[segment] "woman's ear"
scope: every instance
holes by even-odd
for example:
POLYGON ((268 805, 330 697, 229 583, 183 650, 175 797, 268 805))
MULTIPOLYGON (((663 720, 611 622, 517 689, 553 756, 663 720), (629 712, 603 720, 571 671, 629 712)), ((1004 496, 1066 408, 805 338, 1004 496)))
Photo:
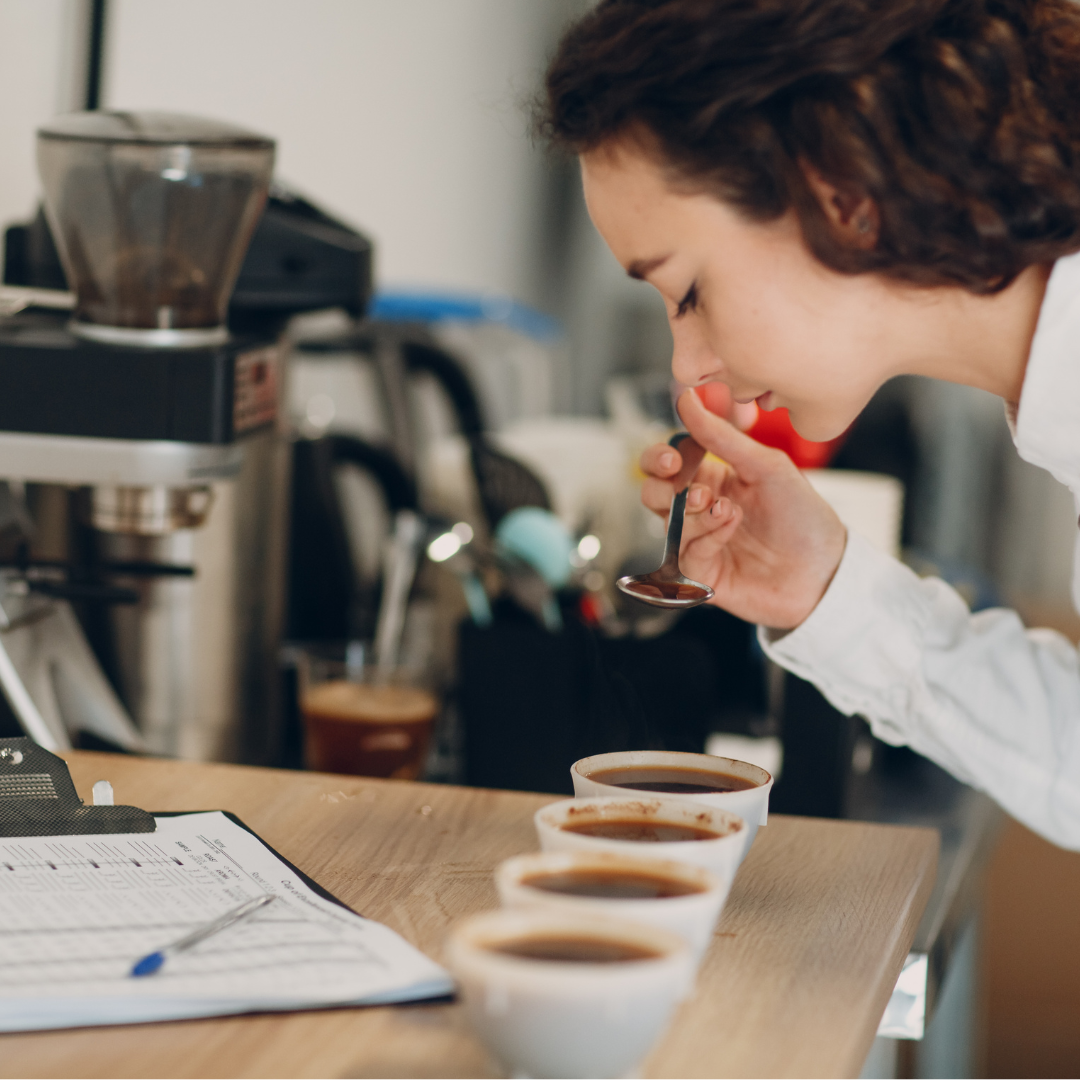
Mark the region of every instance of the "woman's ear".
POLYGON ((850 247, 866 250, 872 250, 877 244, 880 226, 880 217, 876 203, 868 195, 852 193, 839 188, 826 179, 815 167, 804 159, 800 159, 799 163, 808 184, 835 235, 850 247))

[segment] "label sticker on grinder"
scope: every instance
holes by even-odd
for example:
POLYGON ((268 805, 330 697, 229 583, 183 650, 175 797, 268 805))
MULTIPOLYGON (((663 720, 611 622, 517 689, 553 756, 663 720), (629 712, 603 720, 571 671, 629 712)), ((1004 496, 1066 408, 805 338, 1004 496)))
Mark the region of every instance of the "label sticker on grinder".
POLYGON ((272 345, 238 354, 235 361, 234 390, 234 431, 236 435, 273 422, 277 415, 278 385, 277 371, 278 365, 278 349, 272 345))

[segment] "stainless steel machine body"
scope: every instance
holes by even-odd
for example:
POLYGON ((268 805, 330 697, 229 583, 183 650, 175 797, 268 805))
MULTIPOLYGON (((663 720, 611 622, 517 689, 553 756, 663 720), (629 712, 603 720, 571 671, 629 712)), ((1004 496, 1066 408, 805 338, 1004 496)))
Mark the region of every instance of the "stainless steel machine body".
POLYGON ((290 453, 288 442, 273 428, 244 440, 241 466, 235 477, 195 488, 142 488, 133 490, 151 495, 195 491, 208 494, 212 503, 202 525, 150 532, 144 525, 141 532, 97 529, 98 552, 102 562, 193 566, 194 577, 115 577, 116 584, 131 587, 138 595, 137 603, 113 606, 110 613, 121 691, 151 752, 190 759, 274 762, 281 712, 277 698, 277 658, 283 618, 290 453))
POLYGON ((0 625, 0 683, 25 730, 44 745, 58 750, 86 733, 124 748, 201 760, 273 761, 278 733, 277 656, 283 616, 290 446, 275 424, 227 446, 0 434, 0 460, 7 475, 28 490, 33 532, 27 570, 0 577, 0 606, 8 625, 0 625), (33 579, 36 560, 75 566, 80 560, 111 586, 132 592, 130 600, 99 609, 87 628, 98 653, 115 658, 109 672, 118 695, 101 672, 66 599, 27 592, 27 574, 33 579))

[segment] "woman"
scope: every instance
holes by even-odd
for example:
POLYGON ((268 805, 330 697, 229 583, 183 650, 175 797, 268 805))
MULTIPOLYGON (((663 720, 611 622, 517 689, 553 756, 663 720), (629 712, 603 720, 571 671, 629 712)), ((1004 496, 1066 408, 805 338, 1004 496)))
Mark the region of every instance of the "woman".
MULTIPOLYGON (((594 223, 628 273, 653 285, 666 300, 674 339, 673 374, 687 386, 723 381, 737 401, 787 409, 799 434, 820 441, 840 435, 886 379, 909 372, 978 387, 1002 396, 1020 456, 1049 470, 1080 501, 1080 254, 1080 6, 1061 0, 607 0, 568 30, 548 71, 545 128, 552 138, 580 155, 586 200, 594 223)), ((1026 630, 1012 611, 971 613, 941 580, 923 580, 849 533, 783 453, 762 447, 686 393, 678 406, 689 432, 724 462, 705 462, 691 491, 682 560, 683 572, 714 587, 718 605, 759 624, 762 644, 773 660, 816 684, 837 708, 866 717, 879 739, 910 746, 996 798, 1011 814, 1059 845, 1080 849, 1080 659, 1068 641, 1050 631, 1026 630)), ((644 453, 644 503, 666 514, 679 454, 659 445, 644 453)))

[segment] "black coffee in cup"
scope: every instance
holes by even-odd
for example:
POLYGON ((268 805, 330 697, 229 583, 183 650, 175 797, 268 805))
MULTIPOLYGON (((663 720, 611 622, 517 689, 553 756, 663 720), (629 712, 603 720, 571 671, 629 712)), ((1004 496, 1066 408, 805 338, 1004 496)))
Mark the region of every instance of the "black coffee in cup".
POLYGON ((521 877, 520 884, 547 892, 571 896, 601 899, 661 899, 699 894, 706 891, 704 887, 683 879, 626 868, 582 866, 558 871, 544 871, 521 877))
POLYGON ((661 793, 684 794, 696 794, 717 793, 746 790, 757 786, 755 781, 729 773, 689 767, 687 768, 643 765, 639 766, 608 768, 588 773, 588 778, 593 781, 621 788, 661 793))
POLYGON ((560 963, 578 963, 607 964, 633 962, 659 959, 663 953, 631 941, 587 936, 555 935, 535 935, 501 941, 487 946, 491 951, 504 955, 521 959, 560 963))
POLYGON ((604 818, 566 823, 559 826, 563 831, 593 837, 612 840, 653 843, 661 843, 714 840, 725 834, 709 829, 686 824, 657 820, 653 817, 629 817, 623 818, 604 818))

